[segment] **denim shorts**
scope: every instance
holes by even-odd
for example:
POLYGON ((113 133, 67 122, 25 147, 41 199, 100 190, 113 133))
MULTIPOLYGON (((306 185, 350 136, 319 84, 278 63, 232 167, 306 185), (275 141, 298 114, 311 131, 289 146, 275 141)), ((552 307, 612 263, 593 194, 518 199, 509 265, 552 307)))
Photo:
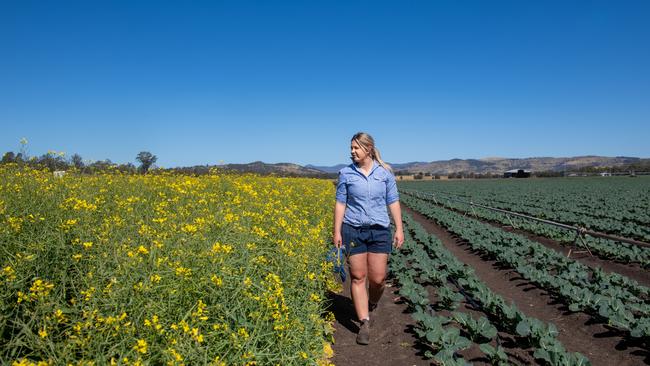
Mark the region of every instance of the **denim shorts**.
POLYGON ((368 252, 375 253, 385 253, 390 254, 392 251, 392 240, 390 228, 377 225, 358 227, 343 223, 342 228, 342 241, 346 251, 347 255, 351 255, 368 252))

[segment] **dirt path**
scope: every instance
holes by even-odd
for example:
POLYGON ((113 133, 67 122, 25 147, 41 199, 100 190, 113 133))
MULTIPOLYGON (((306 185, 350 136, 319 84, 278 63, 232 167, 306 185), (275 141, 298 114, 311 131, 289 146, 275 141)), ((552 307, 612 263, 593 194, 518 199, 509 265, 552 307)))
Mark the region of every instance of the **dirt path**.
POLYGON ((528 315, 556 325, 559 332, 558 338, 569 351, 582 353, 590 359, 593 365, 629 365, 650 364, 650 353, 636 345, 630 344, 616 332, 601 324, 594 324, 586 314, 569 312, 566 306, 558 303, 545 292, 522 278, 515 271, 501 268, 492 261, 484 260, 477 254, 461 239, 454 236, 436 223, 403 205, 405 212, 409 213, 430 233, 434 234, 441 240, 444 246, 462 262, 474 268, 476 275, 495 293, 501 296, 508 301, 513 301, 521 311, 528 315))
POLYGON ((423 358, 420 351, 416 347, 418 338, 409 331, 415 322, 409 313, 405 313, 407 305, 393 301, 397 296, 393 287, 387 287, 376 310, 371 314, 371 331, 370 344, 366 346, 356 345, 356 335, 358 330, 357 319, 350 296, 349 280, 350 276, 344 284, 344 291, 339 294, 332 294, 332 304, 330 310, 335 314, 336 320, 334 325, 335 331, 334 335, 335 341, 333 345, 334 357, 330 360, 336 365, 430 365, 431 362, 423 358))

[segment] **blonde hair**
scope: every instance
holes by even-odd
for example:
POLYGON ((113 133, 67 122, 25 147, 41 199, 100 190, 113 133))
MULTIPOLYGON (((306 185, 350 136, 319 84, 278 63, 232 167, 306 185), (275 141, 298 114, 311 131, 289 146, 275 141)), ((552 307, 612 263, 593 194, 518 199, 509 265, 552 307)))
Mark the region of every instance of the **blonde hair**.
POLYGON ((374 139, 368 134, 364 132, 358 132, 353 136, 351 140, 356 142, 363 149, 370 154, 371 158, 375 160, 383 167, 388 170, 392 172, 391 166, 383 161, 380 154, 379 150, 375 147, 374 139))

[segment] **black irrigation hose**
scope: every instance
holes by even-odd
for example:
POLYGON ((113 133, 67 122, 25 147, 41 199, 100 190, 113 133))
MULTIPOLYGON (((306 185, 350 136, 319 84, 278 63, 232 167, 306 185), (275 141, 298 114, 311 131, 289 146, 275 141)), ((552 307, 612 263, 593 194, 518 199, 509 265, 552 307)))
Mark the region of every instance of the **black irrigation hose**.
MULTIPOLYGON (((466 291, 463 286, 458 283, 458 281, 450 276, 448 276, 447 279, 449 281, 455 286, 464 297, 466 301, 474 307, 476 311, 481 311, 481 309, 485 309, 485 307, 480 305, 474 298, 471 294, 466 291)), ((501 346, 501 338, 497 333, 496 339, 497 345, 501 346)), ((488 315, 486 311, 482 312, 488 315)))
POLYGON ((476 301, 455 279, 450 276, 446 278, 449 281, 454 285, 465 298, 468 303, 469 303, 478 310, 483 308, 483 306, 479 305, 476 301))
MULTIPOLYGON (((494 211, 509 215, 540 222, 575 232, 578 236, 587 235, 598 237, 615 241, 623 242, 639 246, 650 247, 650 243, 648 243, 632 239, 604 233, 590 230, 584 227, 578 227, 540 218, 493 207, 488 206, 468 201, 446 197, 444 200, 453 201, 494 211)), ((435 195, 429 193, 421 192, 414 193, 408 190, 401 190, 407 194, 417 196, 419 195, 430 196, 435 199, 435 195)))

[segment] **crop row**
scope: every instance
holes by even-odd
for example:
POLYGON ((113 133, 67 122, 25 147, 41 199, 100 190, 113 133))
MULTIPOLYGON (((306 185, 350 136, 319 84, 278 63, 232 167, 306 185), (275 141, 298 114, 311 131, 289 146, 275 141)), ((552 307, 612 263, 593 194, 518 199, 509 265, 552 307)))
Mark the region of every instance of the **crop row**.
POLYGON ((568 203, 558 205, 547 201, 532 201, 528 199, 524 201, 517 201, 509 197, 503 197, 499 199, 493 199, 480 196, 464 197, 465 200, 470 200, 477 203, 545 219, 556 221, 569 225, 584 227, 594 230, 636 239, 645 240, 650 240, 650 227, 647 223, 638 222, 638 219, 620 216, 616 218, 599 216, 582 211, 571 210, 571 206, 567 207, 568 203))
POLYGON ((615 273, 607 273, 599 269, 593 269, 560 254, 520 235, 509 233, 476 220, 437 206, 412 196, 403 195, 402 199, 404 203, 434 220, 469 243, 475 251, 495 260, 500 264, 514 269, 524 278, 549 292, 559 300, 569 306, 570 311, 582 311, 591 315, 598 321, 604 321, 610 325, 629 332, 632 337, 648 341, 650 334, 650 289, 640 285, 635 281, 615 273))
POLYGON ((407 300, 413 311, 412 317, 417 321, 416 332, 423 342, 431 348, 426 355, 445 365, 464 365, 465 361, 460 358, 456 351, 468 348, 473 344, 478 344, 480 349, 491 363, 497 365, 508 365, 508 355, 500 344, 499 331, 514 335, 521 346, 534 348, 533 357, 550 365, 588 365, 589 361, 580 353, 568 353, 560 342, 556 339, 557 331, 554 325, 544 323, 535 318, 527 317, 513 305, 508 305, 501 297, 495 294, 473 274, 473 270, 460 262, 443 247, 439 239, 426 233, 423 228, 409 216, 405 215, 406 245, 391 258, 391 271, 400 284, 400 295, 407 300), (458 310, 459 304, 464 298, 474 309, 486 315, 477 319, 469 314, 458 310), (430 304, 428 288, 435 290, 435 302, 430 304), (447 310, 448 316, 440 315, 442 310, 447 310))
POLYGON ((488 181, 454 182, 454 184, 428 183, 421 182, 409 184, 409 187, 426 192, 443 192, 478 203, 562 222, 567 224, 587 227, 591 229, 646 241, 650 240, 650 193, 647 189, 650 179, 643 177, 636 179, 616 177, 609 179, 550 179, 503 181, 488 181))
MULTIPOLYGON (((435 196, 435 201, 429 193, 411 190, 403 191, 425 200, 431 201, 449 208, 459 211, 472 214, 487 220, 498 222, 507 225, 515 225, 520 228, 544 237, 550 238, 565 244, 575 244, 582 245, 582 241, 576 237, 576 233, 554 226, 497 212, 479 207, 473 207, 468 204, 448 199, 443 196, 435 196)), ((638 246, 590 236, 584 236, 582 239, 592 252, 603 258, 610 259, 625 263, 639 263, 645 267, 650 267, 650 248, 640 247, 638 246)))

